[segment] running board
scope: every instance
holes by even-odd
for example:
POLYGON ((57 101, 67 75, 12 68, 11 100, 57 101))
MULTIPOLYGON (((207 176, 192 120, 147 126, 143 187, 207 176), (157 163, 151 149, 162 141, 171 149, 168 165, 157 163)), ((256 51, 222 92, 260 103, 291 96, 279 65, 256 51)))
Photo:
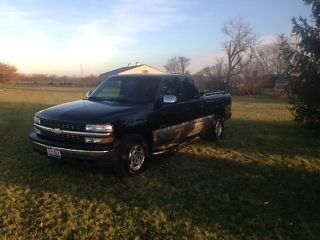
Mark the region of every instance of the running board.
POLYGON ((156 152, 153 152, 152 155, 160 155, 166 153, 170 151, 175 150, 179 148, 183 147, 192 143, 200 138, 201 137, 197 137, 195 138, 194 138, 188 141, 183 142, 173 147, 171 147, 167 149, 156 152))

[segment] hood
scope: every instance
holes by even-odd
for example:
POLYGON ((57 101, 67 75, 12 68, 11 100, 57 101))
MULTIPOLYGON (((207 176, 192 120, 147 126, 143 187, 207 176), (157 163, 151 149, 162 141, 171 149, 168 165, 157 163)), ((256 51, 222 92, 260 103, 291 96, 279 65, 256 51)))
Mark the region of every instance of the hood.
POLYGON ((55 121, 91 124, 99 124, 110 123, 114 120, 118 120, 122 116, 126 116, 135 113, 140 112, 144 112, 149 108, 145 105, 124 105, 115 103, 107 102, 101 102, 86 100, 80 100, 78 101, 58 105, 41 111, 36 115, 42 118, 49 120, 55 120, 55 121))

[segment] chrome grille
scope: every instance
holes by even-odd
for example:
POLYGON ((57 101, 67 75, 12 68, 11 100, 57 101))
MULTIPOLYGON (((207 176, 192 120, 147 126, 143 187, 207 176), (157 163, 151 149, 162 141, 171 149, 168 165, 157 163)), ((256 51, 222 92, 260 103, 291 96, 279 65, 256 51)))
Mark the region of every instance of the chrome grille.
MULTIPOLYGON (((77 131, 81 132, 85 130, 85 125, 80 124, 68 123, 50 120, 42 119, 40 119, 40 125, 45 127, 54 129, 57 128, 63 130, 69 131, 73 131, 77 132, 77 131)), ((83 143, 84 141, 84 137, 82 136, 71 134, 64 134, 66 133, 60 134, 55 134, 54 132, 48 131, 41 129, 41 130, 40 134, 45 137, 50 139, 62 141, 75 142, 83 143)))
POLYGON ((80 124, 68 123, 61 122, 49 120, 43 119, 40 120, 42 126, 48 127, 51 128, 58 128, 62 130, 77 131, 84 131, 85 129, 85 125, 80 124))
POLYGON ((66 141, 77 142, 84 142, 84 138, 83 136, 68 134, 54 134, 54 133, 49 131, 41 130, 41 135, 52 139, 62 140, 66 141))

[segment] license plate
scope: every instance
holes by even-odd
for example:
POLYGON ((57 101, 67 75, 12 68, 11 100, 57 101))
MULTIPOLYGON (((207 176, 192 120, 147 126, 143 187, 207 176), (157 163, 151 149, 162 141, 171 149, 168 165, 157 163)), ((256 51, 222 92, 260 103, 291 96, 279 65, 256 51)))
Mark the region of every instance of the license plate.
POLYGON ((53 158, 57 158, 61 159, 61 154, 60 150, 59 150, 52 148, 47 148, 47 154, 48 156, 53 158))

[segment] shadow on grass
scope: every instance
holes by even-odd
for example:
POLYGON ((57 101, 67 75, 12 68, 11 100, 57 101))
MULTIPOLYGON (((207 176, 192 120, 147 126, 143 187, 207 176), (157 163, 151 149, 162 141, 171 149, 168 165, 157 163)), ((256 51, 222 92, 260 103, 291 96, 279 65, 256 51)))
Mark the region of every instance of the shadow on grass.
MULTIPOLYGON (((320 215, 319 206, 320 173, 277 166, 270 166, 254 163, 246 163, 237 162, 231 159, 222 159, 183 153, 178 153, 165 159, 156 159, 147 173, 137 178, 127 180, 126 184, 120 183, 112 174, 109 168, 96 168, 80 166, 71 164, 49 164, 35 160, 32 168, 28 163, 13 167, 7 166, 6 171, 7 177, 2 176, 1 180, 10 185, 18 185, 30 189, 40 197, 46 192, 54 193, 71 197, 76 201, 83 199, 106 204, 112 209, 114 214, 128 215, 128 210, 138 208, 142 211, 151 211, 160 210, 166 214, 168 223, 188 218, 195 225, 210 231, 222 229, 236 238, 241 237, 275 238, 280 236, 298 239, 306 238, 310 239, 314 236, 319 236, 320 215), (120 203, 126 210, 116 210, 120 203)), ((146 228, 141 229, 148 232, 141 232, 145 237, 156 236, 157 232, 151 224, 146 228)))
MULTIPOLYGON (((40 198, 46 193, 53 193, 70 197, 75 201, 82 199, 105 204, 111 208, 113 214, 135 217, 130 215, 133 208, 150 211, 159 210, 165 212, 168 224, 186 219, 210 232, 226 233, 235 238, 280 238, 311 239, 319 236, 320 214, 320 178, 319 171, 294 168, 260 162, 243 162, 229 158, 180 152, 165 158, 155 159, 146 173, 123 184, 115 178, 109 168, 91 167, 72 164, 50 164, 44 157, 32 152, 28 138, 28 134, 32 128, 32 114, 31 108, 19 106, 19 115, 12 114, 5 118, 0 130, 8 134, 1 139, 0 181, 8 185, 21 186, 29 189, 40 198), (124 207, 119 210, 119 205, 124 207)), ((296 155, 315 157, 317 138, 290 123, 280 122, 273 123, 233 120, 227 124, 226 137, 218 146, 227 150, 235 150, 246 154, 251 151, 265 154, 296 155)), ((147 238, 155 237, 158 230, 151 224, 141 222, 141 235, 147 238)), ((185 226, 175 230, 183 235, 185 226)), ((201 141, 200 144, 212 146, 212 144, 201 141)), ((28 217, 33 218, 31 210, 28 217)))

